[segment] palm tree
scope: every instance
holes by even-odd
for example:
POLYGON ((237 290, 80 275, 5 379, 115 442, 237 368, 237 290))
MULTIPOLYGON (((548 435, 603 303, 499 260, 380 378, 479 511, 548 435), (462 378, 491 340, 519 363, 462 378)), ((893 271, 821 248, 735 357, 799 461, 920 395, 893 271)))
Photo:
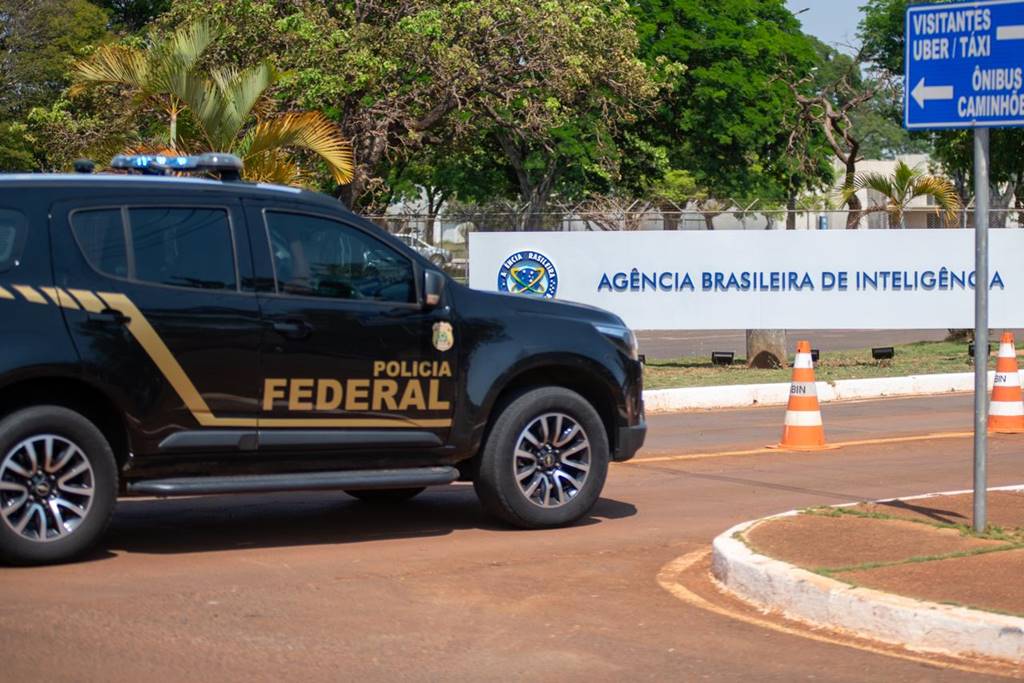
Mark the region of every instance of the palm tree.
POLYGON ((902 161, 898 161, 893 174, 889 176, 878 173, 866 173, 858 174, 852 186, 844 190, 841 195, 843 202, 847 202, 852 195, 863 189, 873 190, 884 197, 885 203, 868 208, 865 213, 884 211, 890 215, 890 224, 905 228, 905 214, 913 200, 918 197, 928 197, 934 200, 936 215, 943 216, 945 223, 949 224, 955 221, 962 205, 953 183, 945 178, 926 174, 917 168, 912 168, 902 161))
POLYGON ((88 88, 100 85, 113 85, 125 87, 134 93, 137 104, 154 103, 168 115, 169 123, 168 145, 171 150, 178 149, 177 120, 186 106, 182 94, 188 91, 195 77, 193 70, 203 53, 219 36, 219 32, 208 22, 201 20, 180 29, 164 40, 151 33, 143 49, 114 44, 101 46, 89 57, 75 62, 72 67, 72 86, 69 92, 73 97, 88 88))
POLYGON ((282 76, 268 61, 243 70, 227 68, 214 71, 207 77, 197 71, 196 65, 206 48, 219 37, 219 32, 205 21, 198 21, 177 31, 163 43, 151 36, 147 47, 142 50, 120 46, 102 46, 90 57, 73 65, 73 94, 96 85, 119 85, 133 90, 139 103, 157 102, 168 115, 170 152, 228 151, 243 159, 246 179, 294 185, 302 180, 302 169, 290 149, 307 149, 327 162, 336 183, 350 183, 354 170, 352 148, 336 125, 319 112, 290 112, 279 115, 269 115, 272 103, 267 92, 282 76), (178 117, 187 112, 194 126, 183 137, 178 135, 178 117))

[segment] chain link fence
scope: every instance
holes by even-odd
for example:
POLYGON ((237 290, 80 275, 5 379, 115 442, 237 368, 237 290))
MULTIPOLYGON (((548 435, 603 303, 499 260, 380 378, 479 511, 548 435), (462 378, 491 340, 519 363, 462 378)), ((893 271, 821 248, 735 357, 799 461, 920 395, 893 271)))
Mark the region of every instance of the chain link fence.
MULTIPOLYGON (((530 212, 529 207, 508 203, 489 205, 451 205, 434 215, 414 210, 392 210, 385 214, 366 217, 393 234, 402 235, 404 240, 454 276, 463 279, 468 277, 468 240, 472 232, 502 232, 532 230, 551 231, 751 230, 930 229, 961 229, 974 227, 974 211, 970 208, 960 211, 955 221, 948 222, 932 208, 925 206, 908 208, 900 221, 884 210, 869 209, 856 213, 846 210, 803 208, 794 210, 758 208, 756 202, 748 206, 676 204, 671 202, 616 202, 609 200, 596 200, 570 205, 552 203, 542 212, 530 212)), ((1024 208, 992 209, 989 225, 994 228, 1024 228, 1024 208)))

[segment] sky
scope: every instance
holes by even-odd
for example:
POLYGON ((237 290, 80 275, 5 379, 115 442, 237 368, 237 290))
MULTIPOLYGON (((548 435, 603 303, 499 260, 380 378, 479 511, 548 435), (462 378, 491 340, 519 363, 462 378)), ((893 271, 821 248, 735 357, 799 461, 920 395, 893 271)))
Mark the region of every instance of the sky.
POLYGON ((802 24, 804 32, 813 35, 845 52, 853 52, 842 44, 856 44, 856 31, 861 15, 859 8, 866 0, 786 0, 787 7, 795 13, 806 8, 798 17, 802 24))

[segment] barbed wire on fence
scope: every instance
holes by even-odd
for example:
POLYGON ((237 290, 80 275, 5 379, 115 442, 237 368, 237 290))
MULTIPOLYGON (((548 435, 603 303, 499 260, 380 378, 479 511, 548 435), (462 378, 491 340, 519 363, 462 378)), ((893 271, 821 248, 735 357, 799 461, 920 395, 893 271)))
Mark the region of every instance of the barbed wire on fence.
MULTIPOLYGON (((418 211, 395 211, 367 217, 391 233, 414 233, 433 243, 435 237, 446 242, 461 242, 472 232, 500 232, 524 230, 566 231, 711 230, 841 229, 847 228, 848 211, 834 208, 805 208, 789 209, 758 206, 757 202, 742 206, 720 204, 712 208, 698 208, 691 202, 682 205, 672 201, 620 200, 602 198, 572 203, 550 203, 544 212, 530 215, 528 205, 509 202, 498 202, 486 205, 455 205, 433 215, 418 211)), ((906 209, 906 229, 968 228, 973 226, 973 208, 962 209, 955 224, 947 224, 932 207, 920 206, 906 209)), ((1024 208, 990 209, 990 224, 992 228, 1024 227, 1024 208)), ((874 211, 863 211, 857 223, 859 229, 895 229, 887 212, 876 207, 874 211)))

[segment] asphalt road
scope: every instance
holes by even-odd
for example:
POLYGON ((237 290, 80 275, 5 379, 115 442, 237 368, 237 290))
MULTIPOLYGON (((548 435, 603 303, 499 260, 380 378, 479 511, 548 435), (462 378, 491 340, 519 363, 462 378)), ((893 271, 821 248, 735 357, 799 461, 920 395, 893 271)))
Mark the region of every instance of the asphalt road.
MULTIPOLYGON (((650 445, 632 463, 613 465, 605 494, 589 519, 574 528, 539 532, 510 531, 483 517, 468 486, 435 489, 395 508, 374 508, 331 493, 121 503, 103 549, 87 562, 48 568, 0 570, 0 680, 104 681, 119 680, 571 680, 950 681, 982 677, 772 631, 682 603, 656 584, 658 570, 679 555, 707 547, 712 537, 739 521, 797 507, 970 487, 971 445, 967 437, 881 443, 810 454, 782 453, 703 457, 710 452, 740 451, 777 440, 784 408, 762 408, 651 418, 650 445)), ((824 405, 826 427, 832 441, 962 430, 970 426, 970 400, 956 396, 824 405)), ((1024 482, 1024 435, 995 437, 990 468, 992 485, 1024 482)))

